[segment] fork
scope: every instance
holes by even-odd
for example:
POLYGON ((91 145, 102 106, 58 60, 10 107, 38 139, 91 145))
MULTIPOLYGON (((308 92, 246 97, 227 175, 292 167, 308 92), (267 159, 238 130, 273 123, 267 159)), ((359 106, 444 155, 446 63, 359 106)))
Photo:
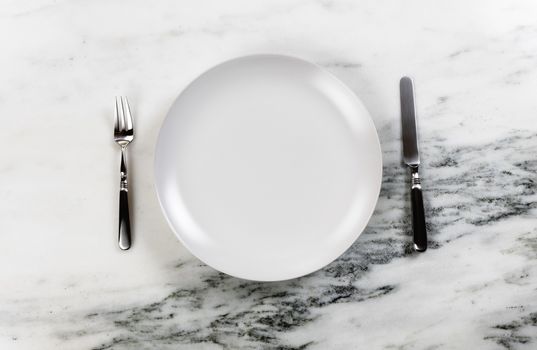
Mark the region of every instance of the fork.
POLYGON ((128 199, 128 183, 126 157, 126 149, 130 142, 132 142, 134 137, 133 124, 133 120, 127 98, 123 97, 116 97, 114 135, 114 140, 121 148, 120 182, 119 205, 119 218, 118 241, 120 249, 125 250, 129 249, 131 245, 131 234, 129 210, 128 199))

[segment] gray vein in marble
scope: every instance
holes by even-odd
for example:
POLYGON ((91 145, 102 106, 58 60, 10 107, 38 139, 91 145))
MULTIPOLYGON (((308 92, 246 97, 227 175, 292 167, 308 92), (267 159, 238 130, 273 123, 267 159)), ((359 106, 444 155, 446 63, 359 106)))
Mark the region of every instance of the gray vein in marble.
POLYGON ((354 62, 348 61, 334 61, 330 62, 322 63, 320 65, 323 67, 330 69, 331 68, 352 69, 357 69, 362 67, 362 64, 354 62))
POLYGON ((507 323, 499 324, 491 327, 496 331, 494 335, 488 335, 483 339, 493 341, 507 350, 514 349, 519 344, 528 344, 537 341, 537 312, 534 312, 507 323), (524 328, 529 329, 531 335, 520 334, 524 328))
MULTIPOLYGON (((401 288, 396 284, 388 284, 370 288, 360 288, 355 285, 375 265, 390 263, 394 259, 412 258, 407 186, 403 186, 408 174, 396 155, 397 146, 395 142, 385 145, 389 160, 385 163, 383 185, 376 213, 366 231, 344 255, 322 270, 298 280, 267 284, 245 281, 233 278, 193 261, 180 262, 175 269, 189 269, 201 278, 199 285, 180 287, 164 298, 149 304, 110 310, 95 310, 84 317, 117 330, 120 334, 92 349, 121 349, 150 347, 164 349, 173 348, 174 344, 211 344, 223 349, 243 348, 248 349, 307 349, 317 344, 313 338, 296 344, 287 344, 281 335, 315 321, 319 316, 317 310, 339 303, 358 303, 387 296, 401 288), (402 214, 388 219, 390 211, 398 211, 402 214), (196 322, 185 321, 185 317, 196 322)), ((524 216, 537 207, 537 203, 529 198, 535 197, 534 175, 537 171, 532 151, 537 145, 537 134, 518 132, 495 142, 476 146, 456 147, 444 145, 440 138, 423 140, 423 148, 428 157, 423 167, 427 176, 424 181, 431 250, 439 249, 446 244, 508 218, 524 216), (463 221, 468 227, 455 235, 451 234, 449 228, 463 221), (495 153, 498 161, 490 162, 485 154, 495 153), (449 167, 457 170, 446 175, 449 167), (483 186, 488 187, 489 191, 482 191, 483 186), (455 200, 443 200, 455 196, 455 200)), ((493 329, 507 329, 509 334, 490 334, 484 338, 510 349, 512 344, 530 342, 530 338, 518 334, 518 330, 525 326, 535 326, 535 313, 505 324, 491 325, 493 329)), ((535 254, 535 235, 527 233, 518 237, 518 243, 527 248, 527 254, 535 254)), ((519 277, 509 276, 507 283, 517 283, 516 279, 524 279, 529 272, 525 271, 519 277)), ((483 285, 471 293, 488 287, 483 285)))

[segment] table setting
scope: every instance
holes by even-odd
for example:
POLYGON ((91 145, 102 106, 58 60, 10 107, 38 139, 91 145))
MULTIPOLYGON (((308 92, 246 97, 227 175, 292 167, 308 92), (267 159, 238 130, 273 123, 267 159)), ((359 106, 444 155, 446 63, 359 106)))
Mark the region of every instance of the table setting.
POLYGON ((4 52, 0 87, 1 145, 0 264, 0 349, 532 349, 537 346, 537 142, 536 103, 537 5, 528 0, 515 3, 489 2, 362 1, 276 2, 216 1, 94 2, 8 1, 0 12, 4 52))

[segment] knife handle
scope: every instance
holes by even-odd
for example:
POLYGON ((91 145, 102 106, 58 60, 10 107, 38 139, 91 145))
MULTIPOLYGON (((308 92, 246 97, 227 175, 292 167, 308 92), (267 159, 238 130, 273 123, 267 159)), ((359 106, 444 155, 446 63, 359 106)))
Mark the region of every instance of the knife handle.
POLYGON ((411 201, 412 208, 413 222, 413 233, 414 249, 419 252, 424 252, 427 248, 427 236, 423 201, 421 183, 417 167, 412 168, 412 174, 411 201))

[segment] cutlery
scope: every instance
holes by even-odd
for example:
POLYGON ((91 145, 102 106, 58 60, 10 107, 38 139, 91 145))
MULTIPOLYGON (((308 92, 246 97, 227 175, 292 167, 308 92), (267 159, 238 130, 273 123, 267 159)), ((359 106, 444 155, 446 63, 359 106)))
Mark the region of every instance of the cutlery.
POLYGON ((119 218, 118 241, 119 247, 123 250, 129 249, 131 245, 131 231, 128 200, 128 183, 126 157, 126 150, 129 143, 133 141, 134 135, 132 114, 126 97, 116 97, 114 135, 114 140, 121 148, 120 182, 119 205, 119 218))
POLYGON ((404 163, 411 169, 411 201, 413 220, 413 233, 414 249, 419 252, 424 252, 427 248, 427 236, 423 203, 421 181, 418 170, 420 163, 415 107, 413 81, 408 77, 403 77, 400 81, 400 97, 402 125, 403 151, 403 155, 404 163))

